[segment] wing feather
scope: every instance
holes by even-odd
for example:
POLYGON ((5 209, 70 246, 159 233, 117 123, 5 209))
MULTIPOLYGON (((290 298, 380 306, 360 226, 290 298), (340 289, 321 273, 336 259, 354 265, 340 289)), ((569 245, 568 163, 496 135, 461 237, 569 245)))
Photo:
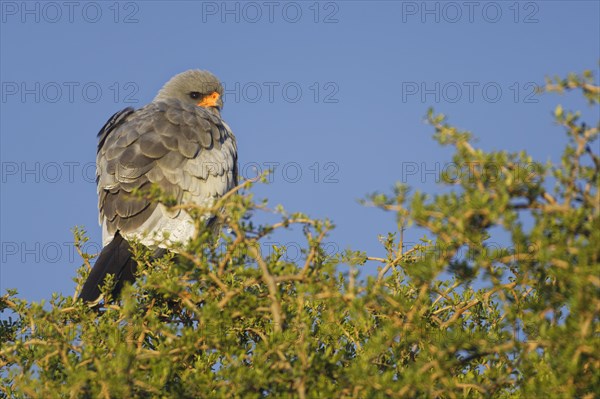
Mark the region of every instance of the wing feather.
POLYGON ((155 184, 168 196, 174 198, 177 203, 184 201, 205 204, 207 200, 223 195, 237 184, 237 150, 235 138, 229 127, 216 115, 203 108, 182 103, 177 100, 167 100, 154 102, 136 111, 128 108, 113 115, 100 131, 97 161, 97 178, 99 197, 100 220, 109 239, 118 231, 128 234, 146 234, 161 233, 172 228, 185 212, 168 212, 142 195, 131 194, 133 190, 143 191, 155 184))

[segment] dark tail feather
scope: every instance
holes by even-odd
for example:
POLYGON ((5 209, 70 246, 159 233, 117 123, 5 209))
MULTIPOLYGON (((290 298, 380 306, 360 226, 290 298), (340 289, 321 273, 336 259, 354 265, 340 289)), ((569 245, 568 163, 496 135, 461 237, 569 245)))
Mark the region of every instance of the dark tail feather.
POLYGON ((113 274, 116 283, 112 293, 113 297, 117 297, 126 282, 134 283, 137 264, 131 255, 129 243, 117 232, 114 238, 108 245, 103 248, 90 273, 81 291, 79 298, 96 305, 102 299, 100 288, 104 283, 105 277, 109 274, 113 274))

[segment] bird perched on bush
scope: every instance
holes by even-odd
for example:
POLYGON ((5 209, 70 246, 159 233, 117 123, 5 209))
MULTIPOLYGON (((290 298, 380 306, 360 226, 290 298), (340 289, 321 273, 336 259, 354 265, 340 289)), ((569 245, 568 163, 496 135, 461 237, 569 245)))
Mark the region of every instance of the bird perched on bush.
POLYGON ((151 103, 137 110, 127 108, 113 115, 100 131, 97 153, 97 189, 99 197, 99 219, 103 235, 103 248, 80 293, 80 298, 91 304, 97 304, 103 299, 100 288, 108 274, 113 274, 115 283, 112 296, 118 295, 125 282, 134 282, 137 263, 132 259, 129 241, 134 240, 158 251, 174 243, 186 243, 196 234, 196 229, 190 214, 184 209, 173 210, 160 201, 139 194, 155 185, 177 204, 195 204, 209 207, 214 201, 237 185, 237 147, 235 138, 231 130, 221 117, 223 87, 217 78, 208 71, 189 70, 173 77, 165 84, 151 103))

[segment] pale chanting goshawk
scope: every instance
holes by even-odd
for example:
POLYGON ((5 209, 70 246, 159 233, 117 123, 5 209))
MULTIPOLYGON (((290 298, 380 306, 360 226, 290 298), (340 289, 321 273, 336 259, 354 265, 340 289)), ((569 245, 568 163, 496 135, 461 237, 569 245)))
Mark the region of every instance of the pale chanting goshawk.
POLYGON ((221 117, 223 87, 214 75, 206 71, 189 70, 173 77, 165 84, 151 103, 137 110, 127 108, 113 115, 100 131, 97 153, 97 189, 99 197, 99 222, 102 227, 103 247, 80 293, 80 299, 95 305, 103 299, 100 291, 108 274, 114 274, 115 287, 112 296, 117 296, 125 282, 134 282, 136 263, 132 258, 128 241, 135 240, 159 252, 173 243, 187 243, 194 235, 196 226, 186 209, 169 210, 166 205, 132 193, 135 188, 141 193, 155 184, 169 197, 176 199, 177 204, 196 204, 209 207, 218 198, 236 186, 238 178, 236 140, 231 130, 221 117))

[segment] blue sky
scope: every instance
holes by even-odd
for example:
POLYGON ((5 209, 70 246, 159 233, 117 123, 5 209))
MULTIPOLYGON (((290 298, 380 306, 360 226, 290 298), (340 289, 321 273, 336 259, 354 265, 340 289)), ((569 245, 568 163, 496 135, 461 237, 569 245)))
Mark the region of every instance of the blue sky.
POLYGON ((439 188, 431 171, 444 169, 452 153, 431 140, 432 128, 422 122, 429 106, 450 116, 450 122, 473 131, 483 149, 528 150, 537 160, 558 160, 565 138, 560 128, 553 125, 550 112, 557 104, 592 111, 574 97, 533 96, 533 83, 542 83, 545 77, 598 68, 600 42, 599 1, 448 2, 376 1, 238 2, 174 1, 74 2, 4 1, 0 2, 0 152, 2 168, 0 201, 1 237, 0 291, 15 287, 23 298, 34 300, 49 298, 53 291, 71 295, 75 286, 71 279, 82 262, 72 248, 71 228, 77 224, 88 229, 91 253, 100 243, 94 170, 97 131, 113 113, 127 106, 139 107, 152 100, 159 88, 174 74, 193 68, 212 70, 226 85, 224 116, 237 136, 241 171, 247 178, 255 175, 254 169, 277 165, 272 184, 255 188, 256 194, 293 211, 302 211, 314 217, 330 217, 338 227, 328 241, 339 250, 350 247, 378 255, 383 253, 376 236, 395 229, 393 215, 360 206, 356 200, 375 190, 387 191, 397 180, 434 194, 439 188))

